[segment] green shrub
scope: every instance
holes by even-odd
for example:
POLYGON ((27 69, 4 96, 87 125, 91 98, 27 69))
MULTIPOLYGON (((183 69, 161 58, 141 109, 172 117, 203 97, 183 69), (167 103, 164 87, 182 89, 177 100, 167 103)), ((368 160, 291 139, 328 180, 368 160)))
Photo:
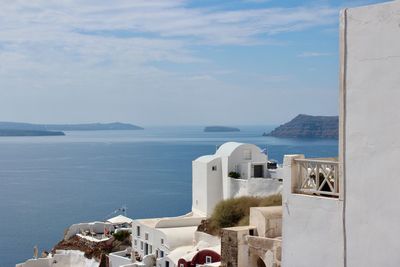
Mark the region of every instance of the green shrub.
POLYGON ((113 237, 114 236, 116 240, 121 241, 122 241, 129 237, 130 236, 130 232, 125 230, 121 230, 121 231, 116 232, 118 233, 113 233, 113 237))
POLYGON ((236 178, 237 179, 241 177, 240 173, 232 171, 233 172, 229 172, 228 176, 232 178, 236 178))
POLYGON ((282 205, 282 199, 281 195, 273 195, 268 197, 243 197, 230 199, 219 202, 216 206, 209 220, 209 232, 213 234, 217 234, 221 228, 248 225, 249 223, 249 219, 250 207, 256 207, 277 206, 282 205))

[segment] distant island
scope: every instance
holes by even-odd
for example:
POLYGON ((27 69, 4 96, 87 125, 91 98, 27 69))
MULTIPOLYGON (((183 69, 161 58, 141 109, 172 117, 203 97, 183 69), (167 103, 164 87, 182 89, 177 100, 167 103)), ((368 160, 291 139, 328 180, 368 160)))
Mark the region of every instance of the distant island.
POLYGON ((317 138, 334 139, 338 139, 338 116, 315 116, 300 114, 290 121, 276 128, 270 133, 264 133, 263 136, 270 136, 286 138, 317 138))
POLYGON ((60 131, 52 131, 32 130, 27 130, 9 129, 0 129, 0 137, 11 136, 9 137, 16 136, 64 136, 65 134, 64 132, 60 131))
POLYGON ((29 123, 9 122, 0 122, 0 129, 26 130, 31 130, 54 131, 81 131, 104 130, 143 130, 143 128, 132 124, 122 123, 118 122, 108 123, 99 123, 77 124, 33 124, 29 123))
POLYGON ((238 128, 233 127, 219 126, 208 126, 204 128, 204 132, 238 132, 241 130, 238 128))
POLYGON ((0 136, 62 136, 66 134, 62 131, 88 131, 111 130, 143 130, 143 128, 132 124, 122 123, 118 122, 108 123, 100 123, 78 124, 33 124, 29 123, 9 122, 0 122, 0 136))

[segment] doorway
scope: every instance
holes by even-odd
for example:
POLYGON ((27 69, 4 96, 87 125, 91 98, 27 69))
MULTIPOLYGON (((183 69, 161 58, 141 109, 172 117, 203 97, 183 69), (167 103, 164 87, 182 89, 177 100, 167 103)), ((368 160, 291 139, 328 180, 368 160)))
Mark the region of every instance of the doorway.
POLYGON ((266 267, 266 266, 264 262, 261 258, 258 258, 257 261, 257 267, 266 267))
POLYGON ((254 167, 254 173, 253 177, 257 178, 261 178, 264 177, 264 165, 256 165, 252 166, 254 167))

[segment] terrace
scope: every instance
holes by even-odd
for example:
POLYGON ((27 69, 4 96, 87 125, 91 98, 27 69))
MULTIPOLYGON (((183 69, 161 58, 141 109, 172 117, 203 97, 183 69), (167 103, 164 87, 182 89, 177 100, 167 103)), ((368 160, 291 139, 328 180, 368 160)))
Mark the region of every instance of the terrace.
POLYGON ((294 176, 295 180, 293 189, 294 193, 322 196, 338 198, 340 193, 339 174, 339 165, 337 159, 333 158, 327 159, 294 159, 297 175, 294 176))

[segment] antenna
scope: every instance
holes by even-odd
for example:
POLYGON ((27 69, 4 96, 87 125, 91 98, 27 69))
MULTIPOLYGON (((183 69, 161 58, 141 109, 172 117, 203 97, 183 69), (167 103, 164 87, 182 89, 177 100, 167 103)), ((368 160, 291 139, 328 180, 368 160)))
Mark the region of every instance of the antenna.
POLYGON ((111 216, 115 214, 120 212, 123 213, 124 216, 127 217, 127 210, 128 208, 126 204, 124 205, 120 208, 115 209, 114 211, 108 214, 105 218, 106 219, 107 219, 111 216))

